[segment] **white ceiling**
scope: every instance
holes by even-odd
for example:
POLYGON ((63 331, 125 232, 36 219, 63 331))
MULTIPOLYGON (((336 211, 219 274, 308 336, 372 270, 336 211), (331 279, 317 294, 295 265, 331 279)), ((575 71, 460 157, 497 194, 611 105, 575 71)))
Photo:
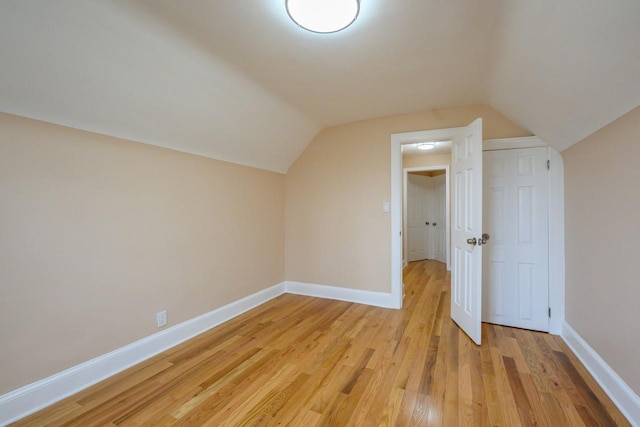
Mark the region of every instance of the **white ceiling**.
POLYGON ((451 0, 362 0, 360 18, 344 32, 323 35, 307 32, 292 24, 281 0, 57 0, 0 1, 0 110, 15 114, 285 173, 320 128, 361 119, 461 105, 487 103, 561 151, 640 104, 640 2, 636 0, 451 0))

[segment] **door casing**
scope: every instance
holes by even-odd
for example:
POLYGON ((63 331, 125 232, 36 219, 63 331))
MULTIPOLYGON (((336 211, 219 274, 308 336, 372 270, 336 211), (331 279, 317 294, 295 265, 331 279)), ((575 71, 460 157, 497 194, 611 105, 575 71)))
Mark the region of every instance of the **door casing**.
MULTIPOLYGON (((483 140, 483 149, 525 148, 542 146, 548 147, 551 166, 549 180, 549 302, 551 313, 549 320, 549 332, 557 335, 561 334, 565 316, 564 304, 565 296, 564 205, 564 171, 562 158, 559 152, 548 146, 538 138, 534 137, 525 137, 483 140)), ((455 134, 460 132, 461 128, 443 129, 391 134, 390 138, 391 146, 391 194, 390 203, 391 207, 390 246, 391 257, 390 261, 391 307, 401 308, 403 287, 402 282, 403 256, 402 228, 403 224, 403 188, 402 145, 428 140, 439 140, 450 139, 455 134)))

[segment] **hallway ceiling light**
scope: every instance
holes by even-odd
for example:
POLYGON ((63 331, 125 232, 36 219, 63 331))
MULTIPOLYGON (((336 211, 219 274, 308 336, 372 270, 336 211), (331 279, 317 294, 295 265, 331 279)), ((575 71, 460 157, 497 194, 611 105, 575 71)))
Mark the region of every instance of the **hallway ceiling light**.
POLYGON ((301 27, 309 31, 320 33, 330 33, 339 31, 344 29, 353 23, 358 15, 360 7, 359 0, 286 0, 286 6, 287 12, 292 20, 301 27))
POLYGON ((416 144, 416 147, 420 150, 430 150, 435 148, 436 143, 434 142, 422 142, 424 143, 420 143, 416 144))

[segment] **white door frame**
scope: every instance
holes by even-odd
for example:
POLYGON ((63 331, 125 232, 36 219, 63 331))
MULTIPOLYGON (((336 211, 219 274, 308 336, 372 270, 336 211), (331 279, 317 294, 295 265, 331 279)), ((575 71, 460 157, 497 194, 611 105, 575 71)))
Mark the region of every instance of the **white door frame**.
MULTIPOLYGON (((450 255, 450 198, 449 165, 438 165, 434 166, 428 166, 407 168, 403 168, 403 205, 402 209, 403 215, 403 224, 407 224, 407 192, 408 172, 419 172, 430 171, 445 170, 445 179, 446 193, 445 202, 446 240, 446 258, 447 270, 451 270, 450 255)), ((403 252, 404 256, 403 263, 403 267, 407 265, 408 241, 406 234, 403 243, 403 252)))
MULTIPOLYGON (((549 246, 549 303, 551 310, 551 315, 549 321, 549 333, 561 335, 565 317, 565 260, 564 237, 564 171, 562 155, 557 151, 549 146, 549 157, 551 164, 549 180, 549 246)), ((391 249, 391 308, 401 308, 403 287, 402 280, 402 225, 402 190, 403 174, 401 145, 415 143, 426 140, 443 139, 451 138, 452 134, 460 132, 461 128, 391 134, 391 237, 390 241, 391 249)), ((482 141, 484 149, 496 149, 521 148, 539 146, 544 143, 536 137, 524 137, 482 141)))
POLYGON ((402 145, 416 143, 427 140, 448 140, 463 132, 465 128, 444 129, 393 134, 391 136, 391 259, 391 304, 393 308, 401 308, 403 293, 402 271, 403 255, 403 239, 402 235, 403 219, 403 184, 402 145))

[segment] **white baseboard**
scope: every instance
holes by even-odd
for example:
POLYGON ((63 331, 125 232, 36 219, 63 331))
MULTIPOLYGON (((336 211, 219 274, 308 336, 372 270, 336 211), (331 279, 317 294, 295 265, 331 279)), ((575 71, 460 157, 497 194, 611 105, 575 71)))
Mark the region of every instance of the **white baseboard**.
POLYGON ((141 362, 204 332, 278 296, 286 292, 294 294, 339 300, 382 307, 393 307, 390 293, 377 292, 295 282, 283 282, 276 285, 184 322, 125 346, 13 391, 0 397, 0 426, 4 426, 57 402, 141 362))
POLYGON ((392 293, 387 293, 370 291, 315 284, 288 281, 283 283, 285 284, 285 292, 300 295, 317 297, 344 301, 369 305, 387 308, 395 308, 392 299, 392 293))
POLYGON ((587 369, 632 425, 636 427, 640 427, 640 398, 598 354, 569 324, 565 322, 562 329, 562 337, 567 344, 587 369))
MULTIPOLYGON (((118 349, 6 394, 0 397, 0 426, 4 426, 65 398, 206 331, 286 292, 301 295, 339 300, 382 307, 393 307, 392 294, 297 282, 283 282, 266 289, 118 349)), ((640 427, 640 398, 566 321, 563 326, 562 335, 563 339, 633 426, 640 427)))
POLYGON ((4 426, 63 399, 168 349, 239 315, 284 293, 286 288, 283 282, 207 313, 184 322, 98 357, 6 394, 0 397, 0 426, 4 426))

